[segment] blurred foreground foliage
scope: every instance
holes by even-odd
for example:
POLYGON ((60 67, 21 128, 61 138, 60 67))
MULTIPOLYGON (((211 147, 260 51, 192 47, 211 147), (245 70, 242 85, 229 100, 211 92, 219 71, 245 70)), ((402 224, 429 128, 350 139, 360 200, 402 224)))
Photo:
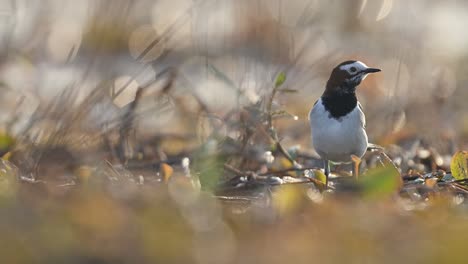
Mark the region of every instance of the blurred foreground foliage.
MULTIPOLYGON (((321 193, 313 184, 282 184, 257 193, 256 197, 214 196, 195 187, 186 176, 175 173, 166 183, 138 182, 124 176, 126 171, 119 167, 111 168, 107 163, 95 168, 80 168, 79 172, 88 174, 86 183, 75 185, 54 185, 41 181, 21 180, 13 164, 3 160, 0 178, 0 233, 0 259, 5 263, 281 263, 294 259, 295 263, 319 262, 324 263, 393 263, 397 261, 416 263, 462 263, 468 259, 463 249, 468 241, 464 234, 468 232, 467 209, 462 196, 449 196, 441 192, 432 192, 419 200, 413 189, 412 197, 398 196, 374 196, 375 192, 387 193, 390 187, 390 169, 380 169, 367 177, 382 177, 383 184, 363 178, 363 197, 357 196, 352 192, 321 193)), ((411 187, 405 190, 411 194, 411 187)))

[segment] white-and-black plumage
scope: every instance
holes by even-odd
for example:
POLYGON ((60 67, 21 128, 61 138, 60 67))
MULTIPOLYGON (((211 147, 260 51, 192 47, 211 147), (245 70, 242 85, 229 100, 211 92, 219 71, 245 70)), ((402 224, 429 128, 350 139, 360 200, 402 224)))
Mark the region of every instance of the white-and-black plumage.
POLYGON ((346 163, 351 162, 352 155, 360 158, 365 154, 368 144, 368 140, 365 128, 366 123, 364 114, 361 106, 356 97, 356 88, 369 73, 379 72, 381 69, 371 68, 359 61, 345 61, 334 68, 328 81, 324 92, 321 97, 314 105, 309 115, 310 122, 312 130, 312 140, 314 148, 324 161, 325 173, 328 180, 329 168, 329 161, 340 163, 346 163))

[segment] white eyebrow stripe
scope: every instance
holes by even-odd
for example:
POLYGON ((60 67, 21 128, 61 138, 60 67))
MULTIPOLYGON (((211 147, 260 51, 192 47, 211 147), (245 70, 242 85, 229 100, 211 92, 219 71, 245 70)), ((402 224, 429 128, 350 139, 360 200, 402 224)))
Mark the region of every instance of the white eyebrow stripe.
POLYGON ((351 67, 355 67, 361 71, 368 68, 369 67, 362 62, 358 61, 356 61, 356 62, 348 64, 343 65, 338 68, 341 70, 345 70, 349 72, 349 71, 351 67))

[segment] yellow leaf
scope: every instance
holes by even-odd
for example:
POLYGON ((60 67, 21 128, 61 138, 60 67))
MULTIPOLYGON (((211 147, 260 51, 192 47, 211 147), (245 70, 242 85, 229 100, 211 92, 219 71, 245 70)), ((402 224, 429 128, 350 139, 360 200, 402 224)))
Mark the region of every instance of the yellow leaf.
POLYGON ((80 183, 87 183, 92 174, 92 171, 90 167, 86 166, 79 166, 74 172, 77 178, 80 183))
POLYGON ((275 170, 279 170, 288 169, 293 167, 293 165, 287 158, 283 157, 277 157, 279 158, 275 158, 275 159, 272 165, 271 164, 271 169, 275 170))
POLYGON ((280 186, 273 197, 273 205, 278 212, 282 215, 288 214, 294 212, 302 203, 305 199, 306 195, 306 190, 303 186, 291 184, 285 184, 280 186))
POLYGON ((316 179, 324 184, 326 184, 326 175, 320 170, 313 170, 314 174, 314 178, 316 179))
POLYGON ((160 173, 165 183, 167 183, 170 177, 172 176, 173 172, 173 168, 169 165, 166 163, 162 163, 160 167, 160 173))
POLYGON ((468 152, 466 151, 458 151, 453 155, 450 167, 452 175, 455 179, 459 180, 463 179, 468 178, 468 152))
POLYGON ((291 161, 288 159, 283 157, 279 159, 280 163, 280 165, 281 167, 286 169, 294 167, 293 166, 293 165, 291 161))
POLYGON ((12 152, 10 151, 6 153, 1 157, 1 158, 5 160, 9 161, 12 155, 12 152))

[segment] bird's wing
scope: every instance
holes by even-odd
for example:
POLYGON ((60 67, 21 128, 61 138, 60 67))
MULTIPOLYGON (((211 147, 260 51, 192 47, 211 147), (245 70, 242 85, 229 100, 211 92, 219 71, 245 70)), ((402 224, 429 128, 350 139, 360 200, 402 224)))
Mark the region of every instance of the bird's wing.
POLYGON ((360 111, 360 116, 361 126, 364 128, 366 128, 366 122, 364 113, 362 105, 361 106, 360 102, 358 102, 358 106, 360 111))
POLYGON ((316 100, 314 104, 313 105, 313 106, 309 112, 308 116, 308 120, 311 120, 310 116, 312 112, 314 109, 314 108, 318 102, 319 100, 320 99, 316 100))

